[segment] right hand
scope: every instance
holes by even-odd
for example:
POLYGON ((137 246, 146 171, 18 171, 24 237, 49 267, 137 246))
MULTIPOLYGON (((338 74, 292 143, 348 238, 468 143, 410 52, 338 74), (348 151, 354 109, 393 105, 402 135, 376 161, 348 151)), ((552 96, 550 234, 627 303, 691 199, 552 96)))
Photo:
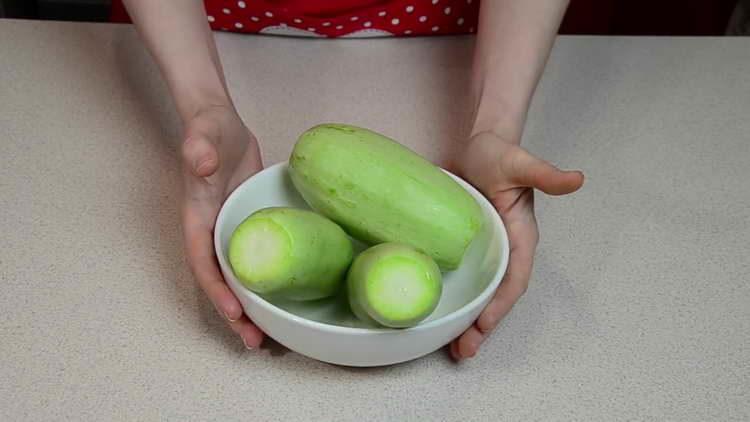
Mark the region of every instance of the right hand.
POLYGON ((240 302, 228 287, 219 268, 214 249, 213 232, 218 213, 227 196, 243 181, 263 168, 257 140, 244 124, 232 105, 212 105, 199 110, 185 123, 184 140, 182 147, 182 163, 185 191, 182 206, 182 227, 188 263, 193 274, 202 289, 233 331, 239 335, 248 349, 260 347, 264 335, 245 315, 240 302))
POLYGON ((491 131, 476 134, 465 146, 456 166, 456 171, 484 193, 499 213, 507 230, 510 243, 510 261, 504 277, 493 298, 480 315, 477 321, 450 346, 451 355, 458 360, 474 357, 480 346, 526 291, 532 272, 532 267, 539 234, 534 209, 534 190, 539 190, 550 195, 565 195, 576 191, 582 186, 584 178, 580 171, 562 171, 531 154, 520 146, 518 140, 505 138, 491 131))

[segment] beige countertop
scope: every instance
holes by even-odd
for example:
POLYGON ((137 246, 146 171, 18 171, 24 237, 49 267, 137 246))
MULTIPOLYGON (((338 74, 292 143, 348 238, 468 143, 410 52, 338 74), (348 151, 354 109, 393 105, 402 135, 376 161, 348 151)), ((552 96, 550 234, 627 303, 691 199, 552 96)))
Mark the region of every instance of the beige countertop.
MULTIPOLYGON (((749 420, 750 414, 750 50, 747 39, 563 37, 558 41, 532 107, 524 146, 563 167, 584 169, 588 180, 582 191, 570 197, 537 199, 542 238, 530 289, 475 359, 456 366, 442 352, 394 367, 364 370, 345 369, 322 364, 276 346, 253 352, 245 351, 195 285, 184 264, 177 211, 180 183, 175 144, 179 130, 165 87, 131 27, 126 26, 3 21, 0 26, 0 421, 78 420, 420 420, 749 420)), ((218 34, 217 39, 238 108, 260 139, 267 165, 285 159, 298 133, 321 121, 347 122, 379 129, 433 159, 464 131, 467 114, 465 93, 471 49, 471 38, 348 41, 332 42, 218 34)))

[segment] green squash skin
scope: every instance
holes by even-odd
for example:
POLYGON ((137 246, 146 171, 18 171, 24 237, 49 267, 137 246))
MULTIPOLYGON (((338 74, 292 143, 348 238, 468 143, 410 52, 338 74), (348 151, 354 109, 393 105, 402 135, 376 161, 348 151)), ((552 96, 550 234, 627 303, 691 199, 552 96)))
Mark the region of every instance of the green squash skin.
POLYGON ((481 210, 475 199, 452 178, 427 160, 392 139, 367 129, 342 124, 325 124, 311 128, 300 136, 291 155, 289 169, 293 184, 311 207, 340 225, 354 237, 371 244, 394 242, 407 244, 432 257, 443 270, 453 270, 459 266, 466 250, 482 226, 481 210))
MULTIPOLYGON (((438 267, 434 260, 427 256, 406 245, 395 243, 384 243, 369 248, 355 258, 347 277, 347 291, 350 307, 355 316, 361 320, 373 325, 379 325, 392 328, 406 328, 415 326, 429 316, 434 311, 438 304, 442 293, 442 276, 438 267), (411 274, 419 274, 419 278, 411 278, 422 287, 423 293, 418 299, 412 302, 408 301, 408 306, 402 306, 399 313, 405 312, 411 316, 398 318, 377 310, 384 310, 395 309, 395 304, 389 303, 386 297, 378 296, 372 287, 374 283, 378 282, 378 273, 382 274, 382 270, 393 263, 395 258, 402 269, 406 267, 411 274)), ((391 268, 392 274, 401 270, 391 268)), ((393 287, 397 290, 401 288, 400 285, 393 287)))
POLYGON ((257 211, 243 221, 234 232, 229 243, 229 254, 230 262, 239 281, 248 289, 262 295, 300 301, 320 299, 334 295, 341 286, 353 258, 353 247, 350 239, 341 227, 326 218, 311 211, 284 207, 271 207, 257 211), (243 248, 241 236, 243 225, 247 226, 249 221, 271 221, 278 230, 288 246, 272 271, 273 275, 263 279, 256 279, 252 277, 242 277, 237 270, 243 267, 243 248))

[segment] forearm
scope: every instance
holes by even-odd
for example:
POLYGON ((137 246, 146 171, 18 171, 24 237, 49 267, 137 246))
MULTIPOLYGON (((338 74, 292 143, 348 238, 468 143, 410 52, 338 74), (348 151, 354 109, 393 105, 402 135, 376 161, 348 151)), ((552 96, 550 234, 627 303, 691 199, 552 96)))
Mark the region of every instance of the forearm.
POLYGON ((124 0, 125 5, 138 31, 165 78, 181 118, 185 121, 191 117, 201 108, 212 105, 226 105, 231 103, 226 86, 222 69, 212 34, 208 25, 202 1, 198 0, 124 0))
POLYGON ((532 96, 544 68, 559 27, 568 4, 568 0, 498 0, 482 2, 480 9, 479 27, 472 71, 472 91, 474 111, 473 134, 491 130, 506 139, 519 142, 532 96))

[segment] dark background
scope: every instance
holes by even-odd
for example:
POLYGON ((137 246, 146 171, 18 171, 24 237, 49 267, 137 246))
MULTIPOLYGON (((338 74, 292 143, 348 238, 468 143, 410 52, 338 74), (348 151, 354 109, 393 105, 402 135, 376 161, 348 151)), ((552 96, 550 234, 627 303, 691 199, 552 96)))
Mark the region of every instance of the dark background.
POLYGON ((0 17, 13 18, 38 19, 80 21, 109 21, 110 0, 0 0, 0 17))
MULTIPOLYGON (((750 35, 750 0, 572 0, 560 32, 566 34, 625 35, 691 35, 695 36, 722 35, 750 35)), ((0 0, 0 17, 15 18, 81 21, 110 21, 111 0, 0 0)))

